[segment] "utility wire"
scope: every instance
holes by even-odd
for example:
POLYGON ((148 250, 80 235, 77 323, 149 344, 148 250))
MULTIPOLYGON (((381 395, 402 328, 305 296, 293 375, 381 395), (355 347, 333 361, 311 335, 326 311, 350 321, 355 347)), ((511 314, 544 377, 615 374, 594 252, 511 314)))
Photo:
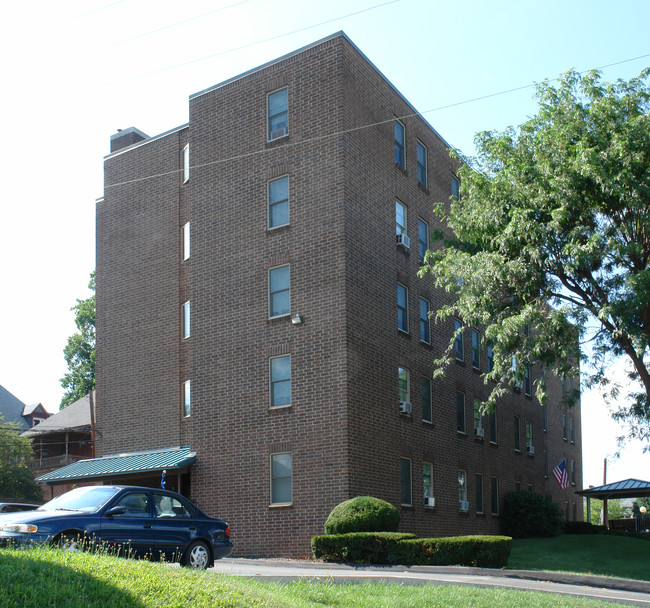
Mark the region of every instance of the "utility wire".
POLYGON ((236 47, 220 51, 216 53, 162 68, 153 71, 132 76, 122 80, 116 81, 112 84, 118 84, 147 77, 189 65, 201 62, 231 53, 276 40, 334 22, 371 11, 386 6, 399 2, 401 0, 389 0, 389 1, 337 17, 280 34, 264 39, 255 41, 236 47))
MULTIPOLYGON (((481 101, 495 97, 512 93, 535 87, 537 83, 530 84, 512 88, 429 109, 422 112, 416 112, 371 123, 332 133, 321 135, 295 142, 289 142, 283 147, 287 148, 317 142, 325 139, 339 137, 354 132, 394 122, 395 119, 404 120, 475 102, 481 101)), ((255 151, 195 165, 190 165, 190 171, 239 160, 264 154, 269 151, 266 147, 255 151)), ((105 189, 146 181, 152 179, 182 173, 183 167, 143 177, 105 185, 105 189)), ((614 66, 650 57, 650 53, 627 59, 579 72, 581 74, 614 66)), ((560 77, 545 80, 545 82, 556 82, 560 77)))

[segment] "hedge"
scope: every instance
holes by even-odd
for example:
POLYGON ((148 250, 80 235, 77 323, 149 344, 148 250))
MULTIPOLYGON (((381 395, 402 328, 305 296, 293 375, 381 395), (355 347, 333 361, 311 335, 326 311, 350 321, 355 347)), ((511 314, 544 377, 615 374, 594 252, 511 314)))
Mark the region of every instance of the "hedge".
POLYGON ((414 539, 400 541, 393 547, 389 556, 390 563, 394 564, 415 565, 453 565, 498 568, 506 567, 511 550, 512 538, 505 536, 490 536, 474 535, 468 536, 414 539))
POLYGON ((328 562, 338 562, 364 564, 389 564, 389 556, 393 553, 398 542, 407 539, 414 539, 416 535, 412 534, 390 532, 358 532, 343 534, 331 534, 312 537, 311 546, 315 558, 328 562))
POLYGON ((581 521, 565 521, 563 529, 566 534, 596 534, 604 532, 604 526, 596 525, 589 522, 581 521))

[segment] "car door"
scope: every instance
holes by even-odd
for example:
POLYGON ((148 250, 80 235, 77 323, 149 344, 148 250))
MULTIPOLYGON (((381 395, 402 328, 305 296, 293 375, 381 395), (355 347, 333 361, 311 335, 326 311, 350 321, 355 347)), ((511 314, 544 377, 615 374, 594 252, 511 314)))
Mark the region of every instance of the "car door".
POLYGON ((158 550, 166 560, 178 560, 187 546, 197 534, 197 522, 193 511, 190 506, 173 496, 154 491, 153 500, 155 515, 155 525, 156 545, 158 550))
POLYGON ((101 543, 118 550, 120 555, 133 555, 141 557, 148 557, 155 554, 155 537, 154 524, 150 492, 141 491, 127 491, 119 496, 102 514, 100 531, 97 535, 101 543))

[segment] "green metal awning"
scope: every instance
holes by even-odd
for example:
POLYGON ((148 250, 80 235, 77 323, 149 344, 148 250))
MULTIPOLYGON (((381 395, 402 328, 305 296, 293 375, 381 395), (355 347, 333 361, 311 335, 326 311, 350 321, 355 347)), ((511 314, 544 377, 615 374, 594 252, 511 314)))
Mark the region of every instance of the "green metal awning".
POLYGON ((196 459, 196 454, 188 447, 177 447, 165 449, 121 454, 92 459, 82 460, 38 477, 36 481, 42 483, 54 483, 86 480, 121 475, 129 475, 155 472, 165 470, 170 471, 180 469, 193 463, 196 459))

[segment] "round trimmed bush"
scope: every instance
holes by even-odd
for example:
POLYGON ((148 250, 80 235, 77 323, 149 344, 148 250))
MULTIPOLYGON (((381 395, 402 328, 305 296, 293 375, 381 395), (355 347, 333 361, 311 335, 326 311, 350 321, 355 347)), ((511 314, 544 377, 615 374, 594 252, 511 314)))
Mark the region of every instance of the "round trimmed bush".
POLYGON ((388 502, 369 496, 361 496, 343 502, 336 506, 331 512, 324 526, 325 534, 343 534, 353 532, 396 532, 399 526, 400 516, 398 509, 388 502))

